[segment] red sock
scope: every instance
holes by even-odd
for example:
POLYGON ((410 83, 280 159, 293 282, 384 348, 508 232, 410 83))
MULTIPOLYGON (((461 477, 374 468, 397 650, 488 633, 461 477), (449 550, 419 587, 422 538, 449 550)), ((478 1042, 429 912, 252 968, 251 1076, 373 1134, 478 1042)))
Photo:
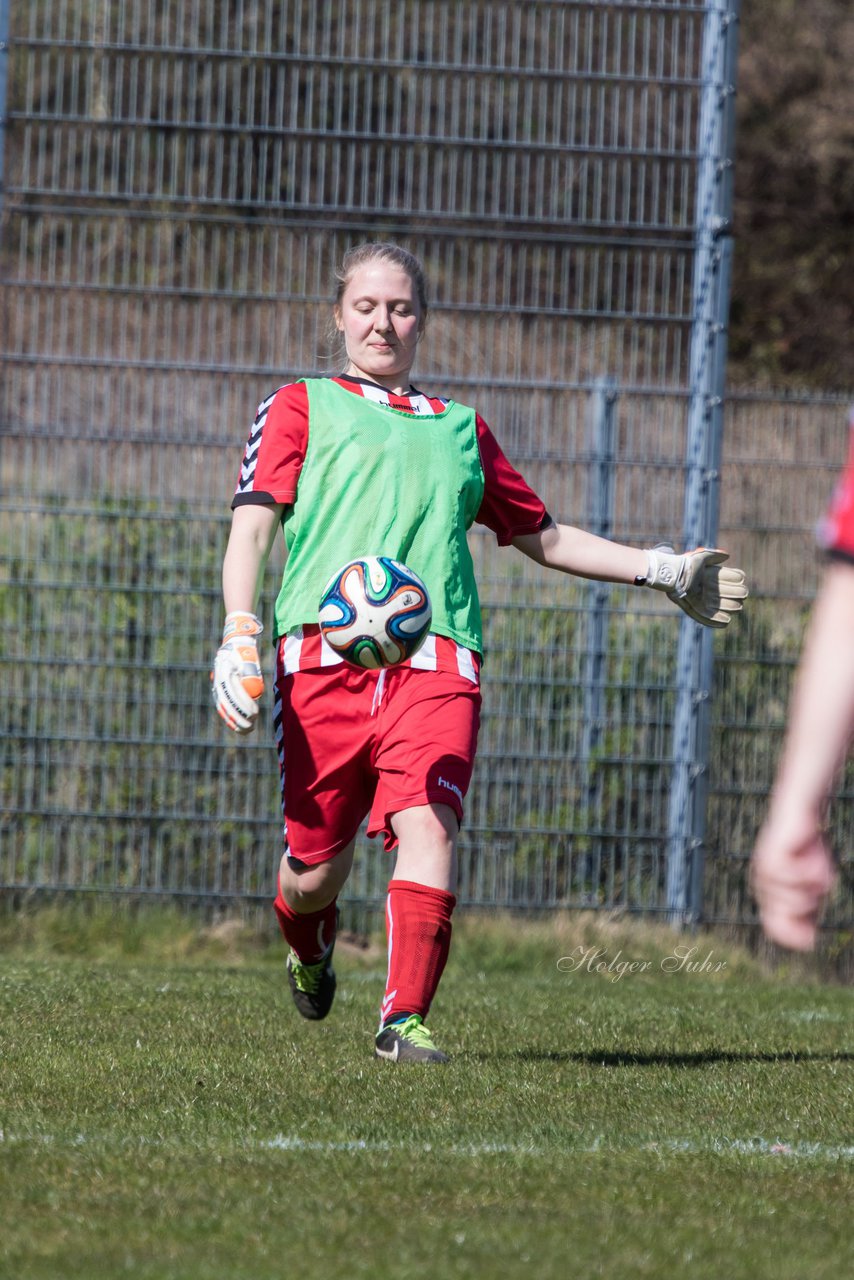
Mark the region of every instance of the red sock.
POLYGON ((273 904, 282 934, 301 962, 305 964, 315 963, 322 959, 336 933, 336 899, 321 910, 304 914, 297 913, 287 903, 279 890, 273 904))
POLYGON ((451 915, 456 904, 456 896, 446 891, 405 880, 392 880, 389 885, 386 912, 388 939, 388 975, 385 995, 381 1007, 381 1022, 385 1024, 404 1013, 414 1013, 426 1018, 448 958, 452 930, 451 915))

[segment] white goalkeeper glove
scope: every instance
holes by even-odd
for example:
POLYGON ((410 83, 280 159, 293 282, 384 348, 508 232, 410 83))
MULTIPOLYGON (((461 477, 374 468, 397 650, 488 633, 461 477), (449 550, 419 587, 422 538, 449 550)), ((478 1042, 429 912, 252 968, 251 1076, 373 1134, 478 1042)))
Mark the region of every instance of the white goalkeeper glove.
POLYGON ((261 621, 251 613, 233 612, 226 615, 222 643, 217 652, 211 677, 213 702, 219 715, 231 729, 240 734, 251 733, 259 712, 264 686, 256 640, 263 630, 261 621))
POLYGON ((647 551, 648 569, 644 584, 652 588, 662 591, 696 622, 708 627, 721 628, 729 624, 733 614, 741 610, 748 591, 743 570, 723 566, 729 555, 721 550, 702 548, 676 555, 671 547, 664 545, 647 551))

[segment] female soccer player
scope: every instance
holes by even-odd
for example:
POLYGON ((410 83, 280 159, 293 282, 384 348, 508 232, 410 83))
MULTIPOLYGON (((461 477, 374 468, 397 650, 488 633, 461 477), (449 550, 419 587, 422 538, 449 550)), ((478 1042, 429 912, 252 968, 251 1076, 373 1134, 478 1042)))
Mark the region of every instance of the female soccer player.
POLYGON ((333 317, 345 349, 345 372, 334 378, 310 378, 282 387, 261 403, 249 437, 232 506, 233 521, 223 566, 225 627, 213 674, 213 700, 227 725, 240 734, 253 729, 264 687, 256 644, 263 627, 255 611, 264 566, 280 525, 289 556, 275 610, 275 725, 280 758, 285 840, 274 907, 289 950, 286 965, 294 1001, 304 1018, 323 1019, 332 1005, 336 982, 331 962, 337 922, 337 897, 351 871, 356 833, 367 814, 369 836, 380 834, 396 858, 387 896, 388 970, 374 1052, 393 1061, 445 1062, 424 1022, 448 957, 457 873, 457 841, 480 722, 481 619, 466 532, 475 520, 537 563, 588 578, 649 586, 666 592, 699 623, 724 627, 747 595, 742 571, 722 567, 726 554, 702 549, 681 555, 620 545, 556 521, 505 456, 476 410, 416 389, 409 379, 429 308, 422 268, 417 258, 396 245, 368 242, 348 251, 338 275, 333 317), (345 665, 320 637, 316 611, 324 585, 344 562, 365 554, 386 554, 407 564, 427 582, 433 608, 432 632, 416 655, 401 666, 374 673, 345 665))

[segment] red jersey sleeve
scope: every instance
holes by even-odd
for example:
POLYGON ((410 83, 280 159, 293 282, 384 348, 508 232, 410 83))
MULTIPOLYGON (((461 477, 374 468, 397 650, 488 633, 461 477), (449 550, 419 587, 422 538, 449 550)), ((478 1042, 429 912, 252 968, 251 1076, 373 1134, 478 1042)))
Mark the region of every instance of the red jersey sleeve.
POLYGON ((280 388, 260 404, 247 441, 231 508, 246 504, 290 504, 295 500, 300 472, 304 461, 308 438, 308 395, 305 383, 293 383, 280 388))
POLYGON ((485 482, 484 496, 475 520, 495 532, 499 546, 507 546, 517 536, 538 532, 550 519, 544 504, 505 456, 489 427, 478 414, 476 418, 477 436, 485 482))
POLYGON ((818 529, 818 540, 821 547, 833 555, 854 561, 854 411, 850 423, 849 452, 847 462, 835 488, 828 511, 818 529))

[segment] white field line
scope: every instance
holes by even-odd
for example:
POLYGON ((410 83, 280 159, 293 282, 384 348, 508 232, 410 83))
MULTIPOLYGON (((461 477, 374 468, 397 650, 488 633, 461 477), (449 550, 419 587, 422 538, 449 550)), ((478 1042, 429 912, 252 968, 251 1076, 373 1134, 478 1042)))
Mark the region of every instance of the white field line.
POLYGON ((393 1152, 397 1151, 467 1157, 508 1154, 553 1157, 562 1150, 567 1154, 623 1154, 638 1151, 685 1154, 752 1155, 854 1161, 854 1146, 802 1142, 792 1143, 760 1138, 744 1139, 712 1138, 703 1143, 690 1139, 653 1139, 615 1144, 599 1138, 586 1145, 569 1145, 563 1148, 507 1143, 462 1144, 416 1143, 358 1140, 328 1141, 304 1139, 298 1136, 279 1135, 258 1145, 263 1147, 282 1150, 322 1152, 393 1152))
MULTIPOLYGON (((647 1152, 651 1154, 681 1154, 731 1156, 753 1155, 780 1158, 854 1162, 854 1146, 809 1142, 788 1142, 755 1137, 747 1139, 714 1137, 702 1142, 692 1139, 667 1138, 641 1140, 616 1144, 599 1137, 588 1144, 543 1147, 533 1144, 507 1143, 422 1143, 364 1140, 313 1140, 294 1135, 279 1134, 270 1139, 246 1142, 245 1147, 262 1151, 333 1153, 388 1153, 399 1152, 467 1158, 507 1155, 552 1158, 562 1153, 568 1155, 613 1155, 647 1152)), ((0 1130, 0 1145, 50 1145, 84 1147, 92 1139, 83 1134, 60 1138, 53 1134, 22 1135, 0 1130)), ((162 1141, 142 1138, 127 1138, 126 1145, 150 1149, 165 1145, 162 1141)))

